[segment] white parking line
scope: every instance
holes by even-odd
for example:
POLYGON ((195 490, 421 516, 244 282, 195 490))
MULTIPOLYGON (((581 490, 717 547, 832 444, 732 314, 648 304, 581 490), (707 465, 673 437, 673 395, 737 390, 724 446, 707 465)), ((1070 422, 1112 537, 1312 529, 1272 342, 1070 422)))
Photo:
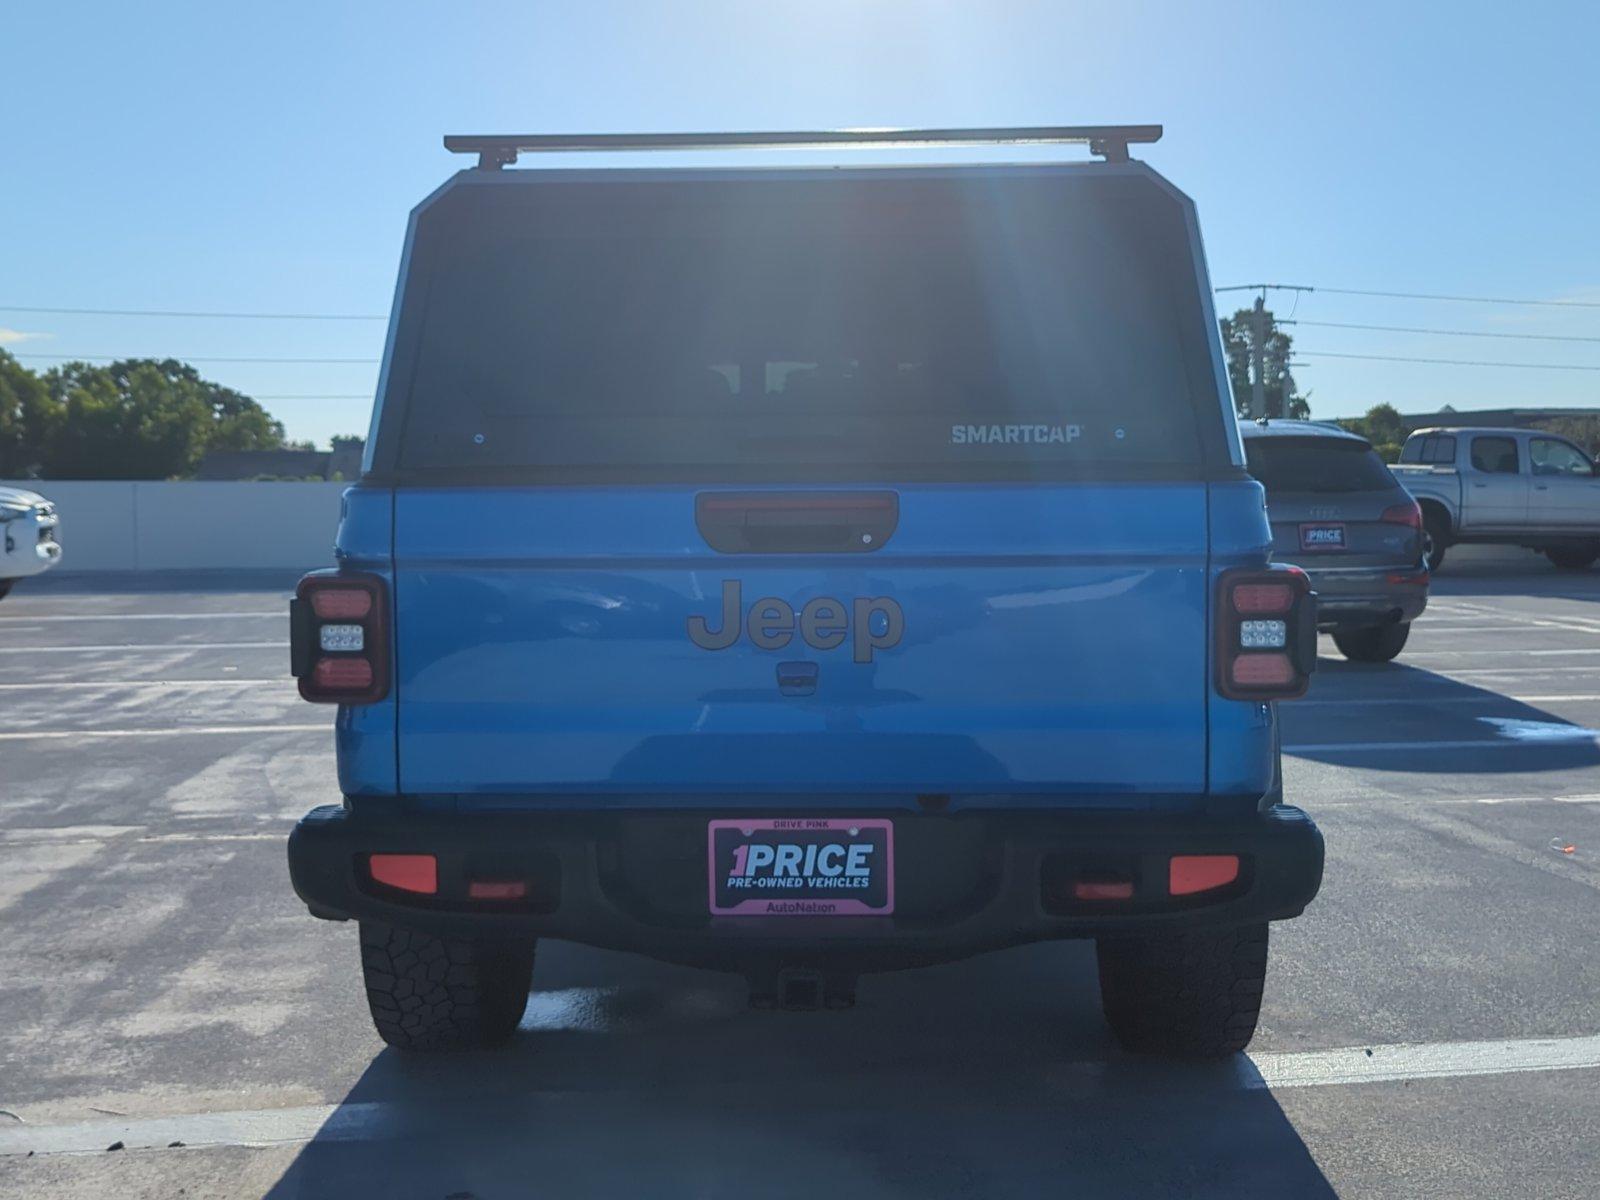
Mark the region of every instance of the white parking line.
POLYGON ((1423 695, 1404 697, 1315 699, 1301 699, 1292 702, 1295 710, 1312 707, 1400 705, 1487 704, 1507 702, 1522 704, 1600 701, 1600 693, 1522 695, 1491 692, 1472 696, 1451 695, 1435 697, 1423 695))
POLYGON ((1423 741, 1309 743, 1282 746, 1282 751, 1287 754, 1308 755, 1319 753, 1348 753, 1432 750, 1437 749, 1540 749, 1548 752, 1558 748, 1576 748, 1600 745, 1600 740, 1589 730, 1579 730, 1571 737, 1513 740, 1483 739, 1423 741))
MULTIPOLYGON (((210 1112, 39 1125, 24 1124, 0 1127, 0 1157, 100 1153, 115 1143, 130 1151, 175 1148, 254 1147, 311 1142, 369 1142, 416 1136, 418 1129, 412 1105, 373 1101, 344 1104, 210 1112)), ((1300 1052, 1264 1052, 1233 1060, 1229 1082, 1235 1090, 1258 1091, 1600 1068, 1600 1035, 1558 1038, 1383 1045, 1300 1052)), ((1080 1089, 1082 1072, 1115 1070, 1104 1063, 1062 1064, 1046 1068, 1045 1077, 1080 1089)), ((570 1108, 576 1101, 604 1099, 596 1094, 529 1090, 527 1104, 570 1108)), ((1217 1087, 1219 1081, 1200 1074, 1176 1084, 1203 1091, 1217 1087)))
POLYGON ((288 612, 287 607, 278 610, 246 612, 134 613, 21 615, 0 618, 0 628, 48 623, 106 620, 120 621, 270 618, 287 618, 288 612))
POLYGON ((33 740, 74 740, 96 738, 127 738, 230 734, 323 732, 332 731, 333 723, 331 719, 321 724, 258 724, 164 727, 144 729, 60 729, 0 732, 0 740, 10 741, 33 740))
POLYGON ((183 651, 211 649, 244 649, 287 648, 290 643, 285 641, 154 643, 97 644, 62 646, 7 646, 5 652, 7 656, 32 653, 183 651))
POLYGON ((291 690, 295 682, 288 676, 270 677, 241 677, 225 679, 195 680, 66 681, 48 682, 0 682, 0 691, 114 690, 119 689, 154 690, 187 690, 237 687, 243 685, 278 684, 291 690))

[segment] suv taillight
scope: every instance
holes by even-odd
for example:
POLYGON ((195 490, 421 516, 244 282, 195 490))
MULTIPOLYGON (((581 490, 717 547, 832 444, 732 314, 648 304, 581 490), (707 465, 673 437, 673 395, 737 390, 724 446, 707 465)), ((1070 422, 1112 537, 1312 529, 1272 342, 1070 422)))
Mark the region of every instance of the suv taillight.
POLYGON ((1263 569, 1230 569, 1219 577, 1216 615, 1217 689, 1225 698, 1247 700, 1291 699, 1304 694, 1315 666, 1317 646, 1315 601, 1307 575, 1297 567, 1276 565, 1263 569))
POLYGON ((389 659, 386 586, 380 576, 324 570, 310 574, 301 579, 291 604, 291 674, 298 679, 300 695, 307 701, 359 705, 380 702, 389 690, 389 659))
POLYGON ((1380 515, 1379 522, 1403 525, 1419 530, 1423 529, 1423 520, 1420 508, 1415 500, 1410 500, 1404 503, 1388 507, 1380 515))

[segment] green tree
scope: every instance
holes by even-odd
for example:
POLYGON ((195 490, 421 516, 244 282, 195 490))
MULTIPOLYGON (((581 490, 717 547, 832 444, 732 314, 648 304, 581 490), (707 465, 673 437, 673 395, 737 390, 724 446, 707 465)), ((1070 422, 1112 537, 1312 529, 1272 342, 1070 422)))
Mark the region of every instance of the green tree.
POLYGON ((56 423, 57 410, 43 381, 33 372, 19 363, 10 353, 0 349, 0 478, 22 479, 36 476, 42 468, 47 442, 56 423))
MULTIPOLYGON (((1292 350, 1292 336, 1274 321, 1271 310, 1264 310, 1264 318, 1269 332, 1264 348, 1264 397, 1266 416, 1304 419, 1310 416, 1309 394, 1299 395, 1288 363, 1292 350)), ((1231 317, 1222 318, 1219 322, 1235 404, 1241 416, 1249 413, 1251 394, 1251 337, 1252 309, 1240 309, 1231 317)))
POLYGON ((45 467, 56 478, 166 478, 191 474, 207 449, 234 450, 275 449, 283 444, 283 426, 246 395, 202 378, 195 369, 176 360, 130 359, 99 367, 76 361, 50 370, 44 380, 59 417, 46 440, 45 467))
POLYGON ((1399 413, 1391 404, 1384 403, 1373 407, 1363 417, 1345 418, 1338 422, 1341 426, 1366 438, 1371 442, 1381 457, 1387 462, 1395 462, 1408 433, 1399 413))

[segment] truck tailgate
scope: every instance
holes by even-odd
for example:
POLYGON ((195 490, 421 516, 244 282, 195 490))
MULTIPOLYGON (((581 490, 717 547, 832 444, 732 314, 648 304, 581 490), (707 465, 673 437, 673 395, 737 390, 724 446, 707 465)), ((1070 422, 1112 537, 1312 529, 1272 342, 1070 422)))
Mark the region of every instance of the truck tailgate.
POLYGON ((813 807, 849 803, 864 793, 1078 794, 1124 805, 1204 791, 1206 766, 1207 540, 1204 483, 899 486, 899 526, 886 545, 870 554, 727 554, 710 549, 694 522, 696 487, 403 489, 396 493, 395 590, 400 788, 409 793, 510 799, 560 794, 738 794, 740 805, 789 804, 797 792, 813 807), (691 617, 724 634, 723 604, 733 584, 746 617, 757 600, 781 599, 793 616, 818 597, 840 601, 838 619, 808 640, 794 619, 785 639, 781 607, 756 646, 747 623, 724 649, 705 649, 688 636, 691 617), (889 627, 891 607, 904 616, 900 630, 889 627))

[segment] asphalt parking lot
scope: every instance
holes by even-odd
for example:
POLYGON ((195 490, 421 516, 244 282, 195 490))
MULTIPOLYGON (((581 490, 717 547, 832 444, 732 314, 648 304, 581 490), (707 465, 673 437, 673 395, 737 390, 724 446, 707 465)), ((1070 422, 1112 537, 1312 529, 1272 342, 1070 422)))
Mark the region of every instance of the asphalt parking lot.
POLYGON ((1023 948, 941 968, 866 978, 853 1012, 751 1012, 739 980, 556 943, 542 947, 528 1017, 502 1053, 414 1061, 383 1049, 370 1027, 360 989, 353 927, 311 921, 288 889, 285 831, 310 805, 336 801, 328 710, 300 704, 285 674, 289 578, 171 579, 152 585, 40 579, 0 605, 0 1195, 24 1197, 248 1197, 759 1196, 1596 1196, 1600 1187, 1600 575, 1464 566, 1440 574, 1431 606, 1397 665, 1352 667, 1328 643, 1310 698, 1284 707, 1287 793, 1320 821, 1329 842, 1325 890, 1303 919, 1275 927, 1266 1009, 1251 1055, 1220 1066, 1180 1067, 1129 1059, 1114 1048, 1098 1014, 1091 950, 1078 944, 1023 948))

